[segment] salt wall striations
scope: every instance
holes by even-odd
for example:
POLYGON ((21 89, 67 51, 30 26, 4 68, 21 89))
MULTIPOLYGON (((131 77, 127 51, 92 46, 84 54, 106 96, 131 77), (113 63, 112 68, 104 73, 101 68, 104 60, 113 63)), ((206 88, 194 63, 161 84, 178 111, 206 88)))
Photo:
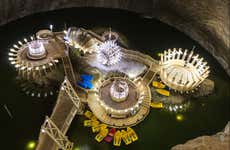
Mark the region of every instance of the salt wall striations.
MULTIPOLYGON (((216 58, 230 76, 230 18, 230 0, 185 0, 116 0, 47 0, 0 0, 0 25, 6 24, 11 21, 37 12, 41 12, 59 9, 63 8, 78 7, 93 7, 114 8, 123 9, 143 14, 144 16, 153 17, 174 27, 188 35, 193 39, 197 41, 216 58)), ((181 144, 180 146, 173 147, 173 149, 183 149, 181 144)), ((222 136, 220 142, 225 143, 226 138, 222 139, 222 136)), ((205 141, 205 137, 201 137, 201 141, 205 141)), ((217 138, 214 135, 213 138, 217 138)), ((226 148, 222 147, 224 149, 226 148)))
POLYGON ((201 136, 191 140, 187 141, 186 143, 177 145, 172 148, 172 150, 230 150, 230 142, 229 144, 230 138, 230 122, 228 122, 228 123, 223 131, 210 136, 201 136))
POLYGON ((77 7, 93 7, 114 8, 123 9, 143 14, 143 15, 156 18, 174 27, 188 35, 193 39, 197 41, 216 58, 230 76, 230 39, 229 41, 230 33, 230 11, 230 0, 204 0, 200 1, 188 0, 184 1, 184 0, 137 0, 48 0, 0 0, 0 24, 4 24, 8 22, 24 16, 38 12, 42 12, 64 8, 77 7))

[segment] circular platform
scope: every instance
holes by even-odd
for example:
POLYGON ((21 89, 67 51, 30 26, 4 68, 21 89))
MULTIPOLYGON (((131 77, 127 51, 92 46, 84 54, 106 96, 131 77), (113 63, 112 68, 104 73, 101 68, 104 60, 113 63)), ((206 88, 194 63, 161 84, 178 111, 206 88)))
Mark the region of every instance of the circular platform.
POLYGON ((130 85, 135 87, 131 87, 133 93, 132 93, 128 99, 122 102, 116 102, 111 99, 108 90, 111 85, 110 83, 104 84, 109 80, 113 80, 115 79, 111 78, 102 83, 101 88, 98 92, 90 92, 88 95, 88 100, 87 98, 88 105, 96 117, 102 122, 108 125, 109 126, 119 128, 124 128, 129 126, 133 126, 141 122, 148 115, 150 108, 151 97, 151 93, 149 87, 140 81, 133 82, 131 80, 129 84, 130 85), (135 105, 138 105, 136 112, 134 114, 133 111, 135 109, 130 109, 135 107, 135 105), (139 92, 139 97, 138 95, 139 92), (139 100, 142 99, 141 101, 139 100), (137 103, 140 102, 142 103, 137 103))
POLYGON ((113 114, 117 113, 125 115, 128 115, 134 108, 138 108, 140 106, 137 106, 139 95, 138 91, 135 85, 129 80, 121 78, 111 78, 107 80, 106 80, 101 87, 99 92, 100 98, 100 104, 107 109, 109 114, 113 114), (110 89, 111 91, 111 86, 113 86, 113 83, 117 81, 118 80, 119 80, 127 83, 129 91, 128 92, 127 98, 121 101, 115 101, 111 94, 110 89))
POLYGON ((64 55, 65 46, 63 42, 62 44, 61 42, 54 39, 49 39, 51 40, 42 41, 45 51, 46 49, 45 55, 40 55, 42 56, 35 59, 31 59, 31 57, 28 57, 29 53, 28 55, 29 48, 28 43, 25 44, 20 47, 16 54, 16 56, 17 64, 21 67, 25 66, 25 69, 29 69, 30 70, 34 68, 38 68, 39 67, 41 69, 47 68, 48 66, 53 64, 56 63, 56 60, 62 58, 64 55), (46 67, 43 66, 45 65, 46 67))

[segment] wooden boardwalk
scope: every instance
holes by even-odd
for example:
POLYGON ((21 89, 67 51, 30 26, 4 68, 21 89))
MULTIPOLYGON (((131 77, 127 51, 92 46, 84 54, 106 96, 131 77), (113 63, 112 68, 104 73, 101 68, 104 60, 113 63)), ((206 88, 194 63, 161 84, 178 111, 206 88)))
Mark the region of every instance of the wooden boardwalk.
MULTIPOLYGON (((66 91, 62 90, 62 87, 59 92, 58 98, 50 118, 64 135, 65 135, 71 123, 77 112, 77 110, 66 91)), ((37 148, 36 146, 36 150, 58 150, 58 148, 56 144, 47 134, 43 133, 40 130, 40 133, 37 148)), ((70 81, 71 82, 74 84, 76 81, 73 70, 71 62, 69 58, 68 53, 66 56, 62 58, 63 63, 64 67, 65 73, 70 81)))
POLYGON ((62 57, 62 60, 64 68, 65 75, 66 75, 68 79, 72 84, 76 84, 76 80, 75 73, 74 73, 70 58, 69 57, 69 49, 67 45, 67 49, 65 51, 65 55, 66 56, 62 57))
MULTIPOLYGON (((140 109, 135 115, 128 118, 118 119, 112 118, 106 114, 105 110, 102 108, 97 100, 95 100, 95 92, 84 93, 84 91, 80 90, 75 86, 73 86, 74 90, 76 91, 80 98, 86 98, 89 106, 98 119, 110 126, 117 127, 121 127, 123 128, 129 126, 133 126, 145 119, 149 112, 151 99, 151 93, 148 85, 157 69, 154 67, 157 67, 157 62, 150 57, 147 57, 147 55, 142 54, 139 52, 123 49, 129 57, 133 57, 138 60, 149 66, 149 70, 145 75, 142 81, 143 86, 143 90, 145 97, 140 107, 140 109), (140 57, 135 56, 137 52, 140 57)), ((56 104, 50 118, 56 125, 63 134, 65 135, 73 119, 77 113, 77 110, 67 93, 63 90, 60 90, 56 104)), ((36 150, 58 150, 56 144, 47 134, 40 132, 39 138, 36 150)), ((69 57, 68 46, 65 52, 65 56, 61 58, 63 63, 65 73, 72 85, 76 84, 76 77, 69 57)), ((96 39, 98 40, 98 43, 103 42, 102 38, 96 34, 87 30, 83 31, 87 32, 96 39)))
POLYGON ((148 85, 149 85, 155 76, 157 72, 156 71, 154 68, 154 66, 152 63, 150 67, 148 70, 145 74, 143 78, 143 82, 148 85))
MULTIPOLYGON (((54 109, 51 115, 50 119, 53 121, 63 134, 67 134, 66 133, 71 123, 77 112, 76 108, 75 107, 69 97, 65 91, 61 90, 60 90, 56 104, 54 109)), ((40 132, 38 143, 36 150, 57 150, 56 144, 47 134, 40 132)))

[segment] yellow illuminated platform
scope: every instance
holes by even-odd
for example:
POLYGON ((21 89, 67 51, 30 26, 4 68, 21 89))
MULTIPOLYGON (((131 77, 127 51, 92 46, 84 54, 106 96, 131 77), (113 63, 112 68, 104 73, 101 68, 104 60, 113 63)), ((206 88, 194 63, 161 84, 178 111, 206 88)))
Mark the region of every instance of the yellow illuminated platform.
POLYGON ((111 127, 122 128, 126 127, 133 126, 144 120, 145 118, 148 114, 150 109, 151 95, 149 87, 147 85, 139 83, 138 87, 141 88, 142 94, 145 95, 145 96, 141 104, 138 113, 137 111, 135 115, 128 116, 124 118, 117 118, 111 117, 106 110, 102 107, 100 103, 97 99, 99 99, 99 95, 93 92, 92 92, 88 94, 88 100, 87 98, 88 105, 93 113, 98 119, 99 120, 104 123, 111 127))

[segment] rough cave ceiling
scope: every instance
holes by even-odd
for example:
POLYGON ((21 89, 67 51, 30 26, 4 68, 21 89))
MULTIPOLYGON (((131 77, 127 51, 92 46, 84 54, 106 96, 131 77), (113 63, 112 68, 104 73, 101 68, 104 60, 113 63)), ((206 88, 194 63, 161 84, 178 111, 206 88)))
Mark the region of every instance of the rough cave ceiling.
POLYGON ((188 0, 184 1, 184 0, 137 0, 47 0, 0 0, 0 25, 9 22, 18 18, 32 14, 37 12, 41 12, 59 9, 63 8, 76 7, 92 7, 115 8, 123 9, 139 13, 151 17, 156 18, 174 27, 188 35, 193 39, 197 41, 216 58, 230 76, 230 39, 229 41, 230 33, 230 11, 229 13, 230 0, 204 0, 200 1, 188 0))

